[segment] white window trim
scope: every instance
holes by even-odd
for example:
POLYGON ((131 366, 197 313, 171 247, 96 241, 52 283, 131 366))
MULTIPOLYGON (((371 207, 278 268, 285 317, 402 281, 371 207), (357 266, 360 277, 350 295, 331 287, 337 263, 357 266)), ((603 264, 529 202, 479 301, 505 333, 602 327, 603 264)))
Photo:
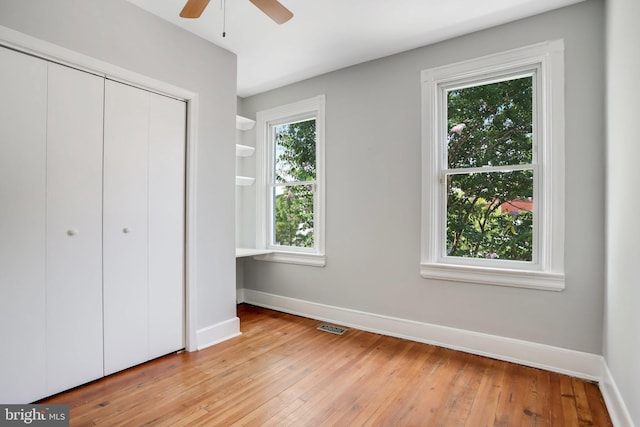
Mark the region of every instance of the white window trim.
POLYGON ((315 97, 267 110, 261 111, 256 114, 256 156, 257 160, 256 175, 256 212, 257 216, 256 239, 257 247, 273 251, 253 258, 262 260, 322 267, 326 265, 325 246, 325 109, 325 95, 320 95, 315 97), (303 248, 287 247, 270 245, 269 240, 270 227, 267 220, 270 215, 271 201, 267 186, 270 162, 268 157, 271 152, 269 130, 271 125, 308 117, 316 117, 316 190, 314 224, 314 248, 303 248))
POLYGON ((565 287, 564 264, 564 89, 564 44, 562 40, 555 40, 446 66, 423 70, 421 74, 422 96, 422 214, 420 275, 425 278, 484 284, 560 291, 565 287), (537 183, 538 191, 536 206, 538 218, 534 241, 538 243, 537 257, 530 263, 501 260, 482 260, 443 256, 443 234, 446 221, 444 210, 445 205, 440 178, 446 156, 446 150, 442 142, 448 130, 443 128, 442 96, 445 87, 502 75, 507 75, 519 70, 528 70, 537 68, 538 99, 536 103, 539 110, 536 154, 539 179, 537 183))

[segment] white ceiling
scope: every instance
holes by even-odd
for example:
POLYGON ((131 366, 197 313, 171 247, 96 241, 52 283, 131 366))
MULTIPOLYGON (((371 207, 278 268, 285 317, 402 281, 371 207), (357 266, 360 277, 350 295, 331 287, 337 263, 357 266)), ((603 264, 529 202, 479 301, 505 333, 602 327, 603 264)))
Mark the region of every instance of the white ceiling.
POLYGON ((404 51, 582 1, 578 0, 279 0, 295 14, 290 21, 282 25, 277 25, 247 0, 212 0, 201 17, 195 20, 179 18, 179 13, 187 0, 128 0, 128 1, 238 55, 238 73, 237 92, 242 98, 341 68, 404 51), (226 1, 226 37, 222 38, 224 13, 220 6, 226 1))

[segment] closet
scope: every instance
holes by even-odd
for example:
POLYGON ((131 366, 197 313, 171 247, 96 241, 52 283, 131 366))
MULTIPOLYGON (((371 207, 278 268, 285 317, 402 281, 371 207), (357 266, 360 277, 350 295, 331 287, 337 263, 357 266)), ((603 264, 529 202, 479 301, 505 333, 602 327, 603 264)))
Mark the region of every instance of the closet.
POLYGON ((184 280, 185 135, 186 106, 184 102, 0 47, 0 230, 0 403, 28 403, 185 347, 184 280))
POLYGON ((185 103, 146 91, 106 80, 105 95, 104 167, 104 231, 103 254, 105 374, 109 374, 184 347, 183 337, 184 323, 184 298, 183 273, 184 223, 185 103))
POLYGON ((46 231, 45 318, 46 342, 45 351, 47 364, 46 393, 51 394, 97 378, 102 375, 102 253, 102 143, 104 79, 48 62, 47 67, 46 163, 46 212, 45 217, 46 231))

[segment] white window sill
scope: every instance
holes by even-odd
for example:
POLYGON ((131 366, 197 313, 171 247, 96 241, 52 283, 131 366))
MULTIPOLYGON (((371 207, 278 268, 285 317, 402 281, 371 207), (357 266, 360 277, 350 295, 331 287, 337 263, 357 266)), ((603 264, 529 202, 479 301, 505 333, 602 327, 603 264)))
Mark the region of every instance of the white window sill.
POLYGON ((271 253, 252 257, 257 260, 276 262, 319 267, 324 267, 326 264, 326 256, 323 254, 278 251, 277 251, 271 253))
POLYGON ((269 250, 250 248, 236 248, 236 258, 247 257, 266 254, 273 252, 269 250))
POLYGON ((460 282, 481 284, 524 288, 557 291, 562 291, 565 287, 565 278, 563 274, 552 273, 537 271, 516 270, 460 265, 444 264, 422 263, 420 267, 420 273, 422 277, 427 278, 460 282))

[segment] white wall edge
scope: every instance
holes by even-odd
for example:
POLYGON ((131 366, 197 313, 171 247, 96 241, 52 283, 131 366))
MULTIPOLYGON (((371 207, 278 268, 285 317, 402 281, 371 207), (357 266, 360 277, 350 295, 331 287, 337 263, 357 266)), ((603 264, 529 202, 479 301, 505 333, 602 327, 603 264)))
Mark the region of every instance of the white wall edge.
POLYGON ((196 345, 198 351, 230 339, 241 335, 240 328, 240 320, 238 317, 234 317, 225 321, 199 329, 196 333, 196 338, 197 342, 196 345))
POLYGON ((604 362, 603 356, 515 339, 442 326, 326 305, 275 295, 248 289, 243 289, 238 292, 238 301, 275 310, 380 334, 406 339, 515 363, 559 373, 591 381, 601 381, 604 362))
POLYGON ((237 288, 236 291, 236 300, 237 304, 240 304, 248 301, 245 300, 245 289, 243 288, 237 288))
POLYGON ((602 377, 599 383, 599 387, 602 394, 611 419, 614 426, 619 427, 634 427, 633 421, 627 407, 606 363, 605 361, 603 367, 602 377))

